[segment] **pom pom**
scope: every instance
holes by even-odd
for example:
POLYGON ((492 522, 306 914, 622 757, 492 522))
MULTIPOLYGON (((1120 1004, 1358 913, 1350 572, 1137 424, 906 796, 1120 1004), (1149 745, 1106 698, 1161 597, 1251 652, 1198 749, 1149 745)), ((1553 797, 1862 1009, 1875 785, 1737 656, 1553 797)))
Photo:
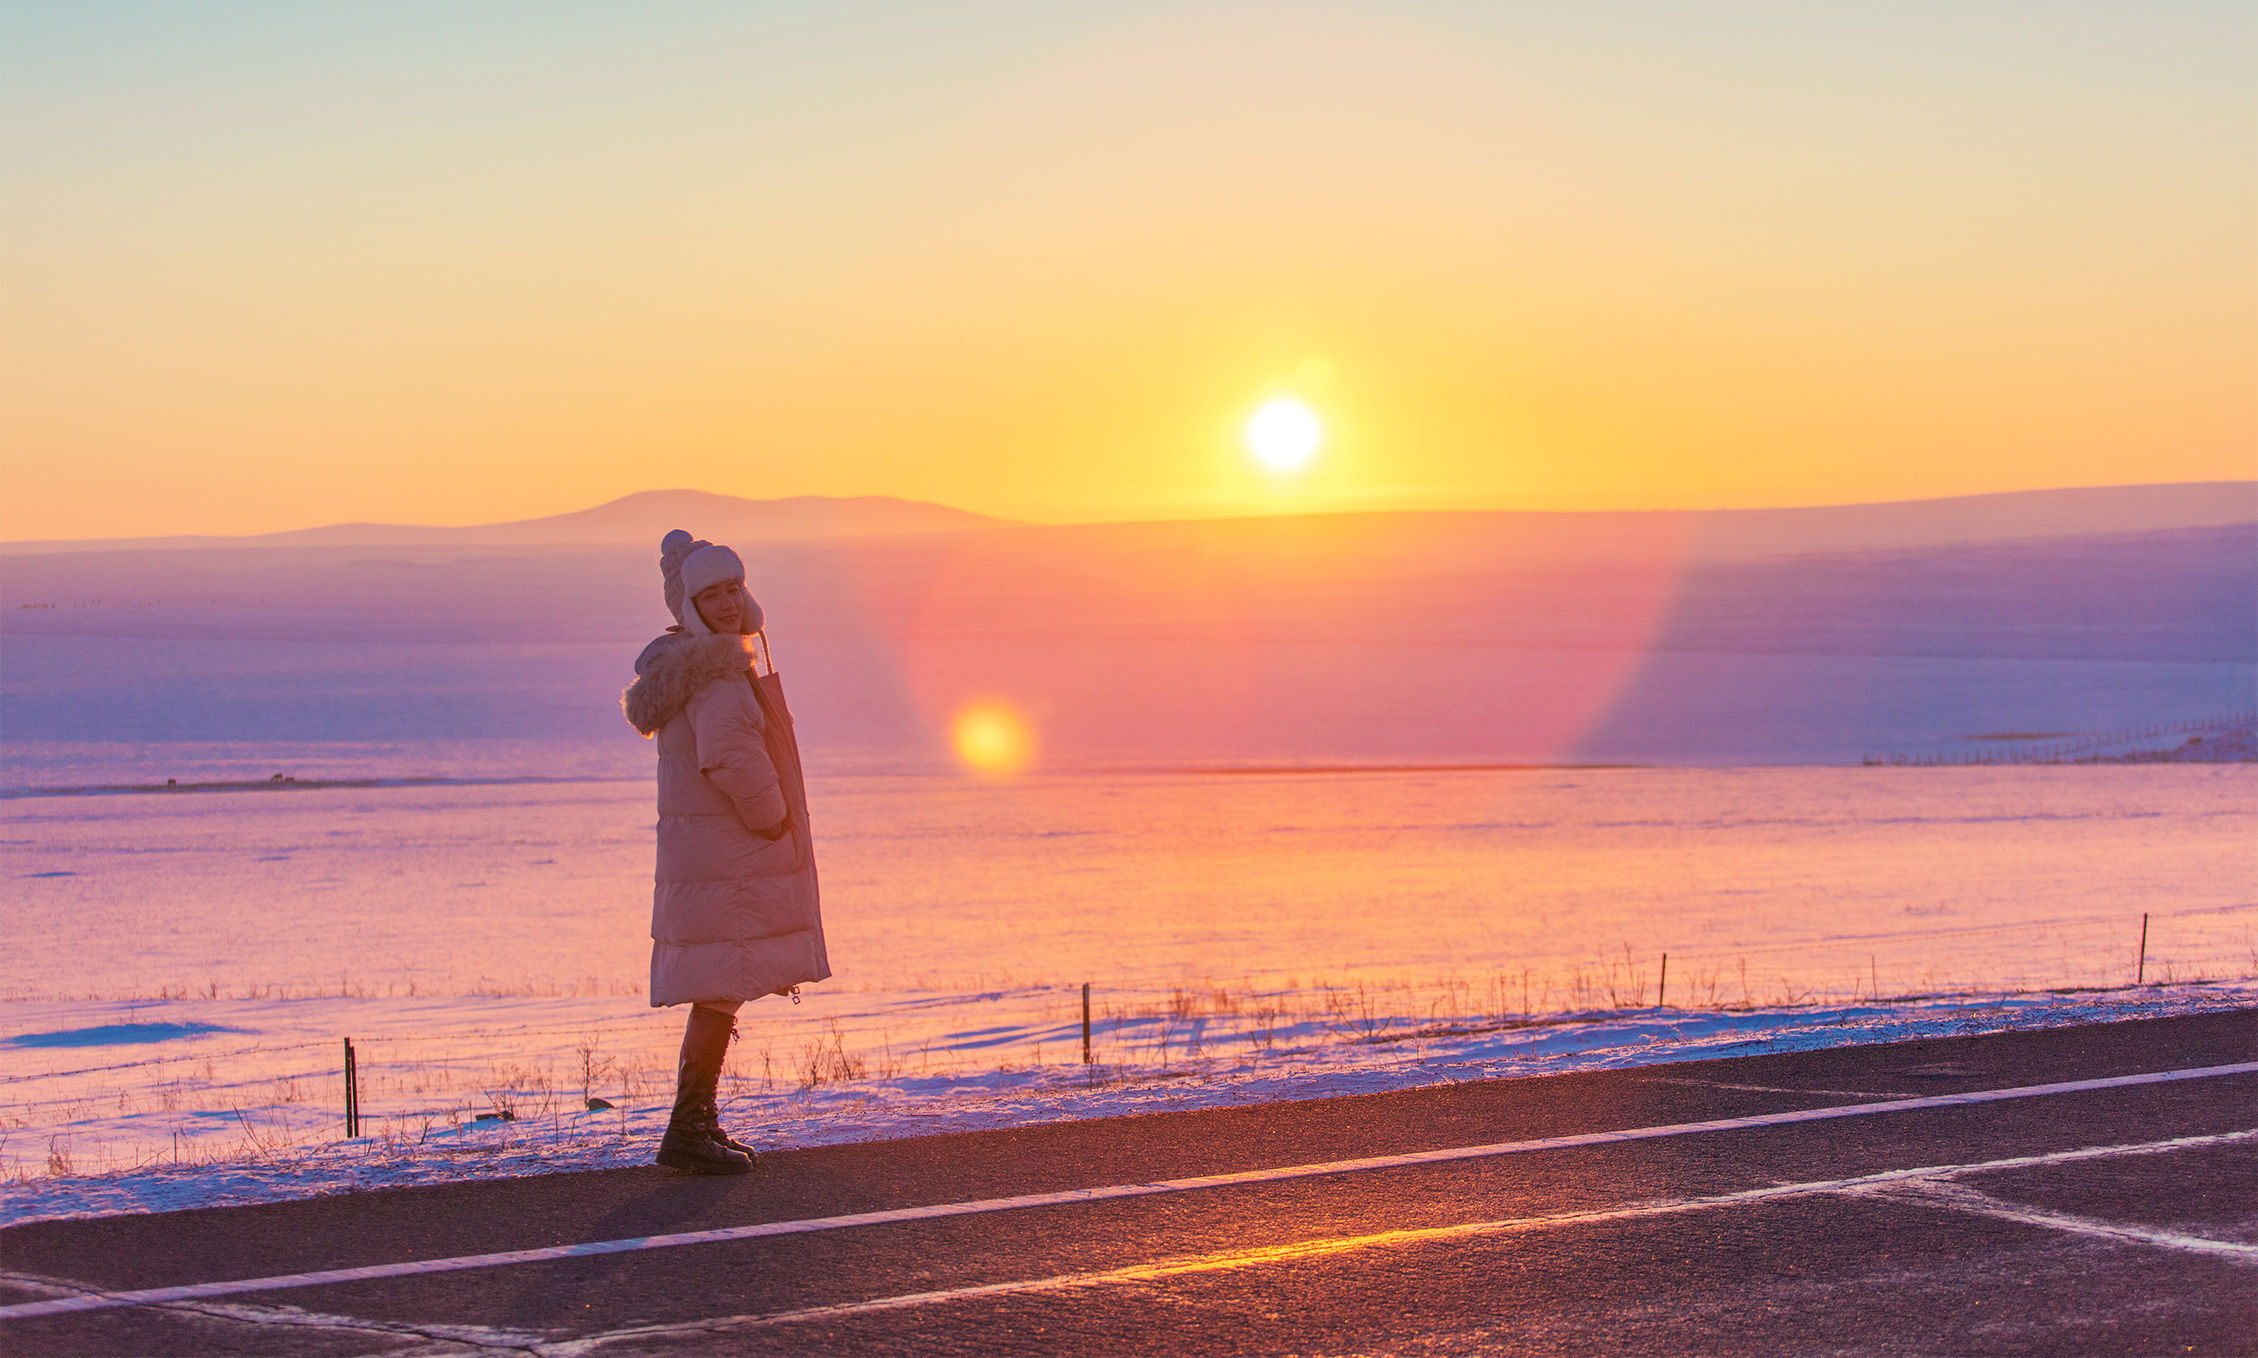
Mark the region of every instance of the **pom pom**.
POLYGON ((685 602, 681 573, 683 562, 697 550, 711 544, 695 538, 685 530, 677 529, 666 534, 661 543, 662 594, 665 605, 679 624, 685 621, 683 613, 685 602))

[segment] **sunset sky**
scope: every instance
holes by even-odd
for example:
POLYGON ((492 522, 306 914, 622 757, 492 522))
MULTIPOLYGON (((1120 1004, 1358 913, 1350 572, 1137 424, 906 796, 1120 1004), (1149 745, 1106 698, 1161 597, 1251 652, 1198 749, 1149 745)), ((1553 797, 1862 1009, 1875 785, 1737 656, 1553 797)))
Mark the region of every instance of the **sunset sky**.
POLYGON ((1196 516, 1318 508, 1639 508, 1832 503, 2033 487, 2258 477, 2258 10, 2244 3, 1768 3, 1348 4, 122 4, 10 3, 0 31, 0 538, 265 531, 354 519, 459 524, 566 512, 637 490, 684 486, 747 496, 891 494, 1046 522, 1196 516), (1317 413, 1325 439, 1303 468, 1275 471, 1240 446, 1243 422, 1281 396, 1317 413))

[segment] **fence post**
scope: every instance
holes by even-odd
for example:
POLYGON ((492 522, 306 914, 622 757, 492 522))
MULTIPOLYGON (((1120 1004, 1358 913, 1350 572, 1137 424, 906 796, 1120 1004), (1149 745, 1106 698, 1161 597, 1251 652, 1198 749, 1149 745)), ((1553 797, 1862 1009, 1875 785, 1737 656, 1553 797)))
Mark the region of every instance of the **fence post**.
POLYGON ((343 1040, 346 1130, 348 1139, 357 1138, 359 1134, 359 1117, 356 1055, 351 1041, 349 1037, 343 1040))
POLYGON ((1082 987, 1082 1060, 1085 1065, 1092 1064, 1092 1032, 1090 1003, 1091 987, 1087 980, 1082 987))
POLYGON ((2136 985, 2142 984, 2144 980, 2145 962, 2145 951, 2146 937, 2148 932, 2149 916, 2148 912, 2143 912, 2140 939, 2138 959, 2136 963, 2136 985))
POLYGON ((1661 956, 1660 975, 1658 983, 1657 1008, 1664 1007, 1667 981, 1667 970, 1668 956, 1666 952, 1661 956))

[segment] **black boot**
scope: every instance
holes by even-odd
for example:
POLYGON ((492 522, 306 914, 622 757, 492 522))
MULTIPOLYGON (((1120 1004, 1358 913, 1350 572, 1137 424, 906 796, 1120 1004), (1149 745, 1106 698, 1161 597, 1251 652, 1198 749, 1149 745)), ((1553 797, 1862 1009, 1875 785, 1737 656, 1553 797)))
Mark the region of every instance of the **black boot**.
POLYGON ((704 1110, 705 1119, 711 1139, 751 1159, 757 1158, 753 1147, 738 1140, 720 1126, 717 1101, 709 1101, 704 1110))
POLYGON ((681 1050, 677 1093, 669 1123, 655 1159, 660 1166, 706 1175, 744 1174, 753 1168, 751 1158, 716 1139, 718 1130, 708 1110, 715 1106, 719 1077, 734 1024, 727 1013, 692 1006, 681 1050))
MULTIPOLYGON (((758 1160, 754 1148, 730 1135, 720 1124, 718 1109, 718 1093, 706 1099, 702 1113, 711 1139, 751 1159, 758 1160)), ((730 1042, 735 1042, 737 1033, 733 1018, 730 1027, 730 1042)))

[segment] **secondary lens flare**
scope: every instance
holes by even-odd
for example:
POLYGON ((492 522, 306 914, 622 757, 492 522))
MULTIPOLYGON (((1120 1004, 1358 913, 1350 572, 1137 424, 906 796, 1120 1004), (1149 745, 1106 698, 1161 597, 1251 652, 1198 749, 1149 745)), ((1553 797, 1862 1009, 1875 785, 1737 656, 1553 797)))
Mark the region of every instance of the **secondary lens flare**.
POLYGON ((960 710, 952 725, 952 740, 959 759, 972 771, 992 776, 1011 776, 1025 771, 1033 761, 1035 746, 1032 731, 1020 714, 1001 703, 979 702, 960 710))
POLYGON ((1324 436, 1323 425, 1316 413, 1305 403, 1290 397, 1279 397, 1266 402, 1252 413, 1242 431, 1245 445, 1256 461, 1273 472, 1286 473, 1302 470, 1312 461, 1322 444, 1324 436))

